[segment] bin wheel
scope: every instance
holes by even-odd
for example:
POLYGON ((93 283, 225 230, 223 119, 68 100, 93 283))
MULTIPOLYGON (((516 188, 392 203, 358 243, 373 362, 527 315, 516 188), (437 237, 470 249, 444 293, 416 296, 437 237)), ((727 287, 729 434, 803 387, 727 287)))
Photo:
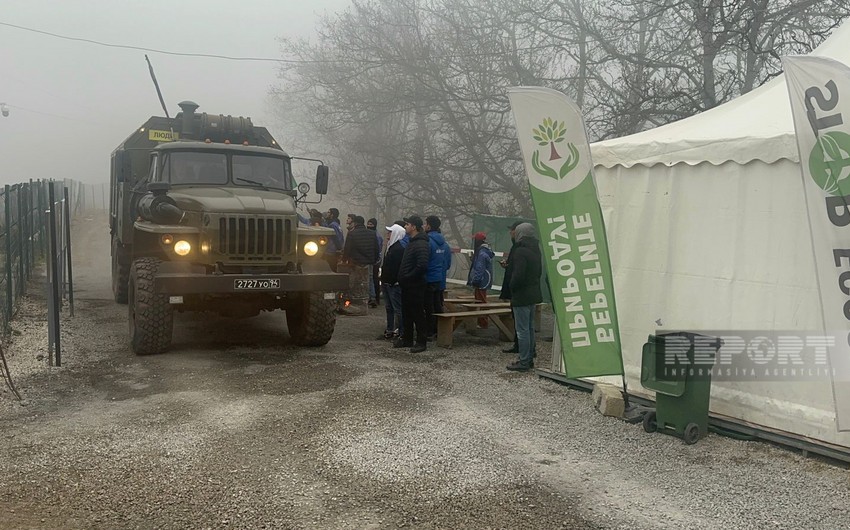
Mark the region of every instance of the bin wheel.
POLYGON ((651 411, 644 414, 642 425, 645 432, 650 433, 657 431, 656 411, 651 411))
POLYGON ((694 423, 689 423, 685 428, 683 435, 683 439, 686 444, 691 445, 695 443, 699 440, 700 436, 700 429, 698 424, 694 423))

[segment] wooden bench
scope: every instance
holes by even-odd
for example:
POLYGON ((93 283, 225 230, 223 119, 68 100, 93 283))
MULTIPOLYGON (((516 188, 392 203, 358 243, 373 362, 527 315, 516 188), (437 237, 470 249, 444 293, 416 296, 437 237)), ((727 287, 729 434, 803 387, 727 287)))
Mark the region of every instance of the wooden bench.
MULTIPOLYGON (((493 302, 469 304, 461 304, 461 307, 468 311, 476 311, 501 308, 510 308, 510 301, 504 302, 493 302)), ((542 313, 543 308, 549 304, 544 303, 536 304, 534 315, 534 328, 537 332, 541 331, 542 313)))
POLYGON ((496 325, 500 332, 500 337, 505 341, 513 341, 514 337, 514 326, 510 308, 505 308, 501 309, 494 309, 441 313, 435 313, 437 320, 437 345, 446 348, 452 347, 453 333, 465 319, 476 318, 486 316, 496 325))

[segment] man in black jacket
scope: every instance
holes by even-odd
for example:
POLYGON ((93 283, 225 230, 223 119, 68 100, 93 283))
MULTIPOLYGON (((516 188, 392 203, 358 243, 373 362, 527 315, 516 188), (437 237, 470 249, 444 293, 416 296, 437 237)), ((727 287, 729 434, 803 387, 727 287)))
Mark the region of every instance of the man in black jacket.
POLYGON ((516 336, 519 347, 519 359, 506 367, 509 371, 526 371, 533 367, 533 358, 535 349, 534 322, 533 318, 535 305, 542 302, 542 295, 540 289, 540 279, 542 272, 542 260, 535 228, 529 223, 521 223, 515 229, 515 243, 514 248, 510 255, 510 262, 512 269, 510 280, 511 306, 514 316, 516 336))
POLYGON ((355 214, 352 218, 352 227, 345 241, 342 257, 343 262, 350 264, 351 268, 350 277, 350 289, 351 305, 342 312, 351 315, 366 315, 367 307, 369 296, 369 277, 371 273, 371 266, 379 260, 379 246, 373 231, 367 229, 363 217, 355 214))
POLYGON ((394 348, 411 347, 410 353, 418 353, 426 350, 427 335, 425 309, 426 280, 430 251, 428 235, 424 232, 422 219, 418 216, 411 216, 404 219, 406 232, 410 239, 405 249, 399 271, 398 279, 402 292, 402 309, 404 330, 401 338, 394 343, 394 348), (414 344, 414 326, 416 335, 414 344))
MULTIPOLYGON (((522 222, 517 220, 508 227, 512 245, 506 257, 499 261, 500 266, 505 269, 499 300, 510 301, 511 297, 510 284, 510 280, 513 269, 510 258, 513 252, 516 247, 515 230, 522 222)), ((517 338, 515 334, 513 347, 502 350, 505 353, 519 353, 519 348, 517 338)))

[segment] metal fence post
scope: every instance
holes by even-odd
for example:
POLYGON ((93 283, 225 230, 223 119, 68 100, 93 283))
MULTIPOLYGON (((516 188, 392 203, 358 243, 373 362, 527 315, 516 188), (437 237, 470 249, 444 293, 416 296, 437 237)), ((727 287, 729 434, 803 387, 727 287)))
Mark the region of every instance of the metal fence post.
POLYGON ((69 192, 67 187, 63 189, 66 206, 64 213, 65 237, 66 241, 66 253, 65 258, 67 261, 67 275, 68 295, 70 311, 70 316, 74 317, 74 297, 72 265, 71 226, 71 222, 70 209, 67 207, 69 202, 69 192))
POLYGON ((27 199, 27 208, 26 212, 27 218, 27 229, 28 243, 27 248, 29 268, 27 274, 28 279, 31 279, 35 261, 34 244, 35 228, 34 205, 34 188, 32 179, 29 180, 27 199))
POLYGON ((39 192, 38 197, 39 225, 39 251, 42 259, 46 259, 47 253, 47 237, 46 233, 47 225, 47 215, 48 209, 45 198, 46 196, 45 180, 39 180, 38 185, 39 192))
POLYGON ((58 256, 57 247, 56 212, 56 207, 54 187, 50 182, 48 188, 49 215, 48 216, 48 231, 51 277, 52 310, 51 321, 53 329, 53 340, 55 347, 55 352, 56 366, 61 366, 61 339, 59 315, 59 307, 61 303, 59 272, 59 265, 56 261, 58 256))
POLYGON ((17 228, 16 232, 18 241, 18 252, 20 276, 19 278, 20 286, 19 292, 23 296, 26 292, 26 277, 27 265, 26 261, 24 240, 26 231, 25 232, 23 210, 24 184, 19 184, 17 190, 17 228))
POLYGON ((4 329, 7 334, 10 330, 10 321, 12 316, 13 304, 13 284, 12 261, 11 221, 11 202, 10 198, 11 192, 11 187, 5 184, 4 191, 5 243, 6 261, 6 299, 4 321, 4 329))

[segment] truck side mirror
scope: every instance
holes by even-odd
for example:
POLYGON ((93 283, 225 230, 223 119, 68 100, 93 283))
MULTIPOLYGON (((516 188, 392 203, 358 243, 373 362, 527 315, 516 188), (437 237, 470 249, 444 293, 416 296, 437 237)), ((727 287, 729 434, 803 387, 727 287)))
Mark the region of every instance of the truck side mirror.
POLYGON ((328 166, 323 165, 319 165, 317 169, 316 178, 316 193, 322 195, 327 194, 328 190, 328 166))

